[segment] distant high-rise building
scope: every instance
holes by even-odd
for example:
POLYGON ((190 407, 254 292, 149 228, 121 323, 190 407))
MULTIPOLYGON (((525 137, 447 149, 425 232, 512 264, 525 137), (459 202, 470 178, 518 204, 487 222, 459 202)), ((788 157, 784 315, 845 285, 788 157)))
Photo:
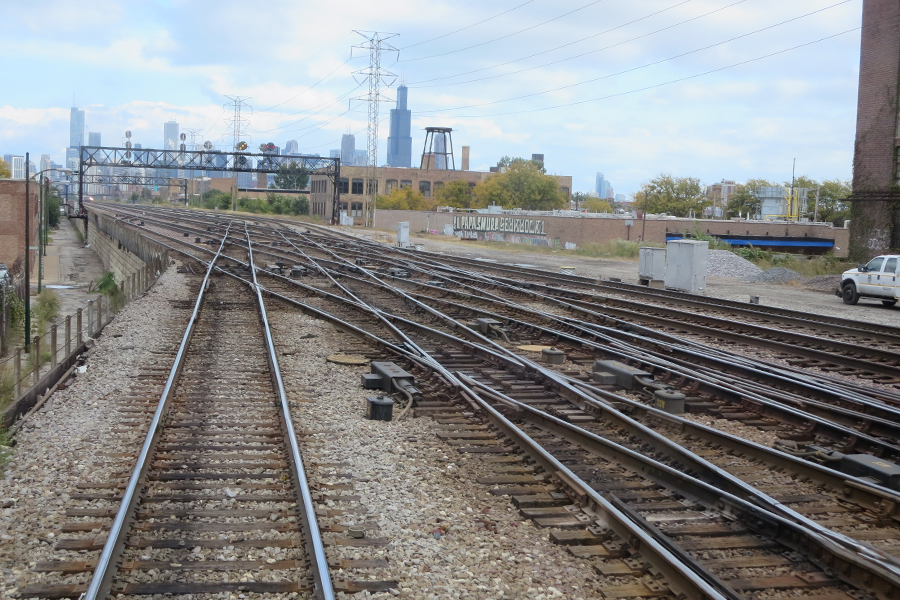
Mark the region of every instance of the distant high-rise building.
POLYGON ((342 163, 349 165, 354 165, 353 161, 355 148, 355 134, 343 134, 341 142, 341 152, 340 156, 342 163))
POLYGON ((97 146, 97 147, 101 146, 101 133, 97 132, 88 132, 88 145, 91 146, 97 146))
POLYGON ((352 165, 357 166, 366 166, 368 157, 366 150, 360 150, 354 150, 352 153, 352 165))
POLYGON ((615 195, 614 189, 613 189, 612 185, 608 185, 607 188, 607 193, 606 198, 609 199, 614 199, 615 195))
POLYGON ((411 164, 412 143, 411 132, 411 112, 407 107, 407 99, 408 91, 406 85, 400 85, 397 90, 397 107, 390 110, 390 131, 388 139, 387 158, 387 166, 410 168, 411 164))
POLYGON ((9 154, 5 154, 3 157, 4 161, 10 166, 11 174, 11 179, 25 179, 25 160, 24 156, 20 156, 9 154))
POLYGON ((284 148, 284 155, 299 154, 299 146, 297 140, 288 140, 284 148))
POLYGON ((164 136, 163 149, 168 150, 177 150, 179 147, 179 126, 177 122, 173 121, 169 121, 164 124, 164 136))
POLYGON ((596 173, 596 181, 595 190, 598 198, 603 199, 607 198, 608 190, 611 184, 604 177, 604 173, 596 173))
POLYGON ((617 193, 615 196, 615 201, 618 203, 623 203, 627 201, 626 196, 626 195, 621 193, 617 193))
POLYGON ((77 148, 84 144, 85 111, 72 107, 70 113, 70 139, 69 148, 77 148))
POLYGON ((341 158, 341 150, 339 149, 331 149, 329 152, 329 158, 341 158))
POLYGON ((53 168, 53 163, 49 154, 42 154, 40 160, 40 171, 49 170, 53 168))

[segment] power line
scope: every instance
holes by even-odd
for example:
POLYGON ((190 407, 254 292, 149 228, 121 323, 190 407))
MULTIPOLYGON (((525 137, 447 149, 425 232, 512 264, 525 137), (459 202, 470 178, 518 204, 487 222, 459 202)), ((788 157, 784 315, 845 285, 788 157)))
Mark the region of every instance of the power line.
MULTIPOLYGON (((583 38, 543 51, 495 65, 453 75, 414 82, 409 86, 419 89, 433 86, 420 86, 416 84, 443 80, 468 75, 501 67, 555 51, 618 30, 688 3, 693 0, 683 0, 683 1, 658 11, 583 38)), ((649 33, 634 37, 615 44, 570 57, 512 72, 460 82, 447 83, 442 85, 456 85, 481 81, 515 74, 525 71, 543 67, 598 52, 668 30, 742 3, 748 0, 739 0, 731 4, 668 26, 649 33)))
MULTIPOLYGON (((358 85, 341 95, 318 106, 314 107, 308 110, 313 110, 320 107, 321 109, 293 122, 267 130, 261 130, 257 133, 269 133, 281 130, 292 126, 302 122, 322 112, 340 101, 361 87, 361 84, 358 85)), ((298 131, 303 129, 302 127, 301 129, 292 131, 298 131)), ((302 113, 307 111, 298 111, 302 113)), ((299 113, 291 113, 295 115, 299 113)))
POLYGON ((842 0, 841 2, 771 25, 712 44, 639 66, 623 70, 618 72, 555 88, 514 97, 482 103, 467 105, 451 108, 438 109, 426 111, 419 111, 415 114, 435 113, 450 110, 459 110, 508 102, 547 94, 599 81, 620 75, 636 71, 690 55, 771 29, 824 11, 854 0, 842 0))
POLYGON ((601 2, 603 0, 595 0, 587 4, 563 14, 552 18, 545 21, 525 28, 493 39, 466 47, 438 54, 406 60, 401 62, 411 62, 444 56, 472 49, 496 42, 542 26, 567 16, 601 2))
POLYGON ((352 57, 346 60, 331 72, 311 86, 310 86, 302 92, 285 101, 262 110, 256 112, 266 112, 283 105, 307 93, 326 80, 343 67, 349 63, 352 57))
MULTIPOLYGON (((447 116, 442 118, 480 118, 524 114, 569 107, 622 96, 657 88, 692 79, 751 63, 841 36, 862 29, 862 27, 856 27, 847 30, 795 46, 729 65, 703 72, 644 87, 599 97, 541 108, 482 115, 459 115, 447 116)), ((423 114, 421 111, 414 114, 423 114)), ((424 111, 428 113, 437 111, 424 111)))
POLYGON ((403 50, 435 41, 441 39, 468 29, 487 22, 516 10, 535 1, 533 0, 529 0, 512 8, 475 23, 436 37, 400 48, 399 50, 403 50))

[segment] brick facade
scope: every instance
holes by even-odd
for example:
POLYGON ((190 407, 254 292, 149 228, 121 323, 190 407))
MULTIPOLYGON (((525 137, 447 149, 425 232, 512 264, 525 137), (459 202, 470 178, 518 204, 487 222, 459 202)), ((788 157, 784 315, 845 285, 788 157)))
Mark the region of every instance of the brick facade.
MULTIPOLYGON (((2 179, 0 183, 0 262, 11 268, 20 257, 24 262, 25 240, 25 192, 26 182, 22 180, 14 180, 2 179)), ((38 235, 39 184, 33 180, 30 184, 31 234, 30 244, 36 247, 38 235)), ((30 257, 31 266, 37 261, 37 251, 32 249, 30 257)))
MULTIPOLYGON (((857 124, 854 158, 853 195, 864 193, 891 194, 897 181, 898 89, 900 82, 900 3, 896 0, 864 0, 863 9, 857 124)), ((861 261, 900 246, 897 209, 887 200, 861 200, 853 202, 851 217, 851 257, 861 261)))
MULTIPOLYGON (((837 256, 847 256, 849 230, 822 223, 800 223, 703 220, 699 221, 691 219, 648 218, 645 224, 637 219, 631 220, 632 226, 628 225, 629 220, 623 218, 563 217, 524 215, 492 215, 496 217, 511 217, 515 219, 531 219, 544 221, 545 235, 510 233, 488 235, 487 238, 522 243, 565 246, 566 241, 580 246, 589 243, 600 243, 616 239, 639 241, 644 228, 644 239, 649 242, 665 243, 667 233, 692 234, 698 227, 701 232, 719 236, 736 235, 833 239, 836 248, 833 253, 837 256)), ((445 224, 453 224, 453 218, 465 214, 459 213, 379 210, 376 216, 376 229, 396 230, 398 222, 409 221, 411 232, 434 231, 442 234, 445 224)))

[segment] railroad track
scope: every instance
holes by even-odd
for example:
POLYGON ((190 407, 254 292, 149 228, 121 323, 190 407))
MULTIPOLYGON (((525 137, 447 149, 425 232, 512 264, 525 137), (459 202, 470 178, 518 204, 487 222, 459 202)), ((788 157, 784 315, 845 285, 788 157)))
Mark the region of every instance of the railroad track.
MULTIPOLYGON (((359 269, 348 264, 340 268, 322 268, 323 285, 312 286, 269 272, 262 292, 277 300, 345 325, 368 342, 407 361, 408 368, 421 374, 437 399, 446 400, 446 386, 434 384, 435 377, 456 390, 454 399, 478 406, 478 418, 521 448, 575 501, 575 520, 605 523, 608 529, 581 535, 598 543, 611 542, 620 550, 638 547, 645 553, 594 554, 610 561, 609 576, 637 578, 626 585, 643 586, 641 596, 672 592, 737 597, 760 589, 777 590, 776 595, 809 594, 813 588, 839 599, 861 591, 881 595, 894 588, 890 574, 880 570, 895 560, 845 536, 834 534, 805 515, 815 515, 826 522, 851 512, 865 518, 843 525, 850 535, 870 521, 881 519, 883 530, 867 539, 877 542, 890 539, 893 533, 892 492, 883 489, 867 492, 861 483, 851 509, 842 504, 839 492, 805 489, 779 505, 774 499, 754 507, 761 489, 700 458, 710 452, 711 433, 681 447, 599 400, 605 391, 577 388, 585 382, 517 358, 497 344, 395 287, 371 282, 346 273, 359 269), (649 525, 669 511, 667 523, 685 527, 668 535, 649 525), (661 589, 647 588, 646 570, 665 574, 661 589), (873 562, 845 555, 851 549, 876 557, 873 562), (517 426, 496 411, 497 404, 521 423, 517 426), (609 497, 601 497, 595 487, 609 483, 609 497), (734 551, 757 558, 731 562, 734 551), (735 522, 763 524, 749 529, 731 526, 735 522), (710 548, 724 558, 708 559, 710 548), (628 496, 635 489, 648 493, 628 496), (634 559, 619 565, 620 557, 634 559)), ((814 472, 791 457, 773 453, 768 460, 786 472, 769 475, 768 487, 814 472)), ((271 245, 264 251, 300 262, 303 254, 285 255, 290 249, 271 245)), ((818 485, 842 480, 840 474, 822 471, 818 485)), ((659 421, 660 415, 644 411, 645 422, 659 421)), ((306 260, 311 270, 325 258, 306 260)), ((234 275, 251 265, 235 263, 234 275)), ((751 464, 738 464, 734 468, 759 468, 751 464)), ((766 452, 756 447, 754 461, 766 452)))
MULTIPOLYGON (((67 597, 104 598, 112 594, 148 596, 160 594, 212 594, 224 592, 250 594, 299 593, 311 598, 332 598, 334 594, 306 475, 268 335, 265 314, 253 292, 228 278, 212 276, 214 257, 202 282, 194 309, 121 504, 111 525, 97 525, 110 531, 89 584, 43 584, 22 589, 22 597, 67 597)), ((73 572, 72 564, 44 565, 43 571, 73 572)))

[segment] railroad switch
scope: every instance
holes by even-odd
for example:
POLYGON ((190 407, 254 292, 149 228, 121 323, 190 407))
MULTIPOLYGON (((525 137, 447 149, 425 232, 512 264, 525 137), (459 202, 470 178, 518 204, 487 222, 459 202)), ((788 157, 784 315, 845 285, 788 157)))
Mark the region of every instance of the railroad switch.
POLYGON ((355 264, 361 266, 366 266, 370 264, 370 260, 363 258, 358 258, 355 260, 355 264))
POLYGON ((545 363, 559 365, 565 363, 566 357, 565 352, 554 347, 549 348, 544 348, 542 351, 542 357, 545 363))
POLYGON ((267 269, 271 272, 276 273, 280 275, 283 275, 284 271, 283 267, 276 263, 277 264, 272 264, 268 265, 267 269))
POLYGON ((295 278, 307 275, 307 268, 302 265, 293 265, 290 270, 290 277, 295 278))
POLYGON ((844 454, 817 446, 809 445, 808 450, 817 453, 811 457, 813 461, 826 463, 829 467, 834 468, 846 474, 864 479, 893 490, 900 491, 900 466, 894 462, 869 454, 844 454))
POLYGON ((405 391, 414 397, 421 395, 421 392, 414 387, 414 377, 393 362, 381 362, 375 361, 371 363, 371 373, 362 377, 362 383, 366 389, 375 389, 379 388, 390 394, 405 391), (379 385, 375 386, 375 377, 377 377, 379 385))
POLYGON ((410 278, 410 274, 408 270, 396 267, 388 268, 388 275, 399 278, 410 278))
POLYGON ((487 335, 490 331, 492 326, 501 326, 502 322, 498 320, 490 318, 477 318, 475 321, 475 325, 481 333, 487 335))
POLYGON ((650 373, 614 360, 597 360, 593 366, 592 371, 596 373, 603 373, 612 374, 615 378, 614 384, 627 390, 633 390, 635 387, 635 378, 640 377, 651 377, 650 373))

